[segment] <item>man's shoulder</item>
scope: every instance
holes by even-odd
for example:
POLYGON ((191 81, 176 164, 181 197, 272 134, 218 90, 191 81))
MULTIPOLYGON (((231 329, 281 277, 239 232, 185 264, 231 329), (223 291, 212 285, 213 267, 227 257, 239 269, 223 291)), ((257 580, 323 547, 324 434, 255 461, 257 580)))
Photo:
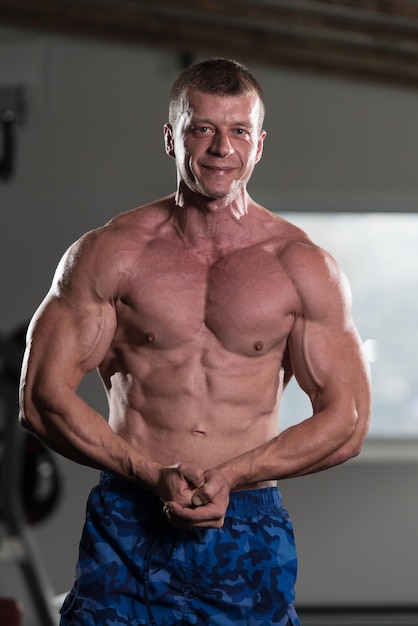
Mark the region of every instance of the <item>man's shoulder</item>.
POLYGON ((259 215, 259 223, 261 226, 261 240, 262 244, 270 246, 272 250, 277 251, 280 255, 287 254, 290 258, 295 254, 303 254, 309 250, 314 251, 318 249, 307 233, 290 221, 277 214, 260 207, 262 212, 259 215))
POLYGON ((156 237, 164 226, 169 221, 171 213, 170 205, 170 198, 165 198, 151 203, 142 205, 117 215, 103 225, 87 232, 74 244, 76 248, 98 252, 103 248, 108 250, 114 246, 119 247, 129 246, 130 242, 140 246, 141 242, 145 243, 151 239, 156 237))
POLYGON ((98 232, 109 235, 121 236, 131 234, 138 236, 142 234, 145 238, 147 234, 152 236, 158 233, 159 229, 169 220, 172 214, 173 200, 171 196, 140 206, 127 211, 116 216, 101 228, 98 232))
POLYGON ((318 245, 303 231, 289 222, 282 224, 284 234, 282 243, 278 248, 279 252, 280 264, 295 287, 303 302, 311 305, 317 301, 323 304, 327 309, 332 309, 332 301, 336 304, 348 300, 350 291, 347 279, 342 268, 330 252, 318 245))
POLYGON ((265 231, 267 234, 263 243, 264 247, 268 246, 290 276, 295 279, 308 277, 311 281, 316 277, 323 278, 338 274, 340 269, 338 264, 329 252, 314 242, 308 234, 290 221, 275 213, 268 212, 265 231))
POLYGON ((158 237, 163 225, 169 221, 169 199, 159 201, 132 209, 113 218, 102 226, 91 230, 85 233, 69 247, 60 263, 59 270, 71 271, 71 275, 77 270, 91 274, 113 273, 133 262, 150 241, 158 237))

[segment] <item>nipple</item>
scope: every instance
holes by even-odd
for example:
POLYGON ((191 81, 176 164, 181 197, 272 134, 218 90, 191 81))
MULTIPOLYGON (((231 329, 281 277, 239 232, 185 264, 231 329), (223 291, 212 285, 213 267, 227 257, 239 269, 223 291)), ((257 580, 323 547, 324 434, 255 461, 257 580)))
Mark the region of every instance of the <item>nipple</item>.
POLYGON ((254 349, 257 351, 261 351, 263 349, 264 345, 262 341, 256 341, 254 345, 254 349))
POLYGON ((153 343, 155 340, 155 334, 152 332, 148 332, 146 335, 146 339, 148 343, 153 343))

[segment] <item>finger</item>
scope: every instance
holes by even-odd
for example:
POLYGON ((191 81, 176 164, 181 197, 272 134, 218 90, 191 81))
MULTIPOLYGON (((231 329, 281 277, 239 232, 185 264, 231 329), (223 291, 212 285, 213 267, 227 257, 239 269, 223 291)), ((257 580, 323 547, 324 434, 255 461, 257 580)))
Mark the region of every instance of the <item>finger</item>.
POLYGON ((192 504, 196 507, 200 506, 205 505, 214 500, 214 499, 222 490, 225 486, 224 481, 219 478, 218 476, 214 475, 207 480, 194 494, 192 498, 192 504))
POLYGON ((205 482, 205 476, 203 470, 186 464, 180 463, 178 467, 178 470, 181 476, 192 486, 196 488, 199 488, 203 486, 205 482))
POLYGON ((180 506, 174 502, 166 503, 167 507, 167 511, 166 515, 168 520, 175 526, 183 528, 220 528, 224 522, 224 513, 219 511, 215 506, 209 506, 198 509, 199 508, 185 508, 180 506))
POLYGON ((203 488, 198 489, 195 493, 194 493, 191 499, 191 502, 194 507, 198 507, 203 506, 209 503, 212 499, 208 494, 203 488))

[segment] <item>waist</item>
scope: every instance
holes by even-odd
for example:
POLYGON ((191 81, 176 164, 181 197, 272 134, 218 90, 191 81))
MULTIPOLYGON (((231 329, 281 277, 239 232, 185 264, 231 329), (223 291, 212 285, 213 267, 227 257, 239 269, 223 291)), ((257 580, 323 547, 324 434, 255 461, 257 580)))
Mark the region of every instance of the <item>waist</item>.
POLYGON ((243 491, 249 491, 261 489, 277 488, 277 481, 273 480, 265 480, 267 481, 262 481, 245 485, 232 491, 231 493, 237 493, 243 491))
MULTIPOLYGON (((282 508, 282 496, 276 484, 272 487, 271 481, 257 483, 262 486, 253 485, 230 493, 230 499, 227 511, 233 514, 247 516, 254 516, 261 513, 267 513, 276 511, 282 508)), ((100 475, 100 479, 99 484, 102 489, 107 490, 133 494, 143 502, 148 504, 152 508, 152 504, 157 504, 161 509, 161 501, 153 492, 144 487, 140 487, 124 478, 110 472, 102 471, 100 475)))
MULTIPOLYGON (((183 419, 186 423, 175 429, 170 423, 165 425, 152 423, 151 419, 144 420, 141 415, 134 418, 130 416, 129 421, 109 421, 111 428, 133 448, 150 461, 165 466, 171 466, 180 463, 186 463, 200 468, 205 471, 219 466, 226 462, 266 443, 278 435, 278 422, 277 415, 255 416, 249 427, 246 423, 245 428, 241 425, 234 424, 227 429, 218 423, 210 423, 210 420, 189 424, 187 416, 183 419)), ((264 481, 259 483, 242 485, 241 489, 249 489, 275 486, 275 481, 264 481)))

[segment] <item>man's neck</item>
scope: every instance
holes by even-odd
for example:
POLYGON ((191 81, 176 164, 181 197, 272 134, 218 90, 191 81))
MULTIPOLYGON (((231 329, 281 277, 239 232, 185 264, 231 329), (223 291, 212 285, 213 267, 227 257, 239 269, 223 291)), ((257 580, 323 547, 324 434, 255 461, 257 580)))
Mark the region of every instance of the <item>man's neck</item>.
POLYGON ((183 238, 193 245, 200 245, 214 247, 231 247, 247 240, 250 234, 248 222, 250 218, 248 214, 251 200, 245 188, 233 197, 217 198, 210 198, 194 193, 187 189, 185 190, 180 186, 175 196, 174 221, 176 228, 183 238))

